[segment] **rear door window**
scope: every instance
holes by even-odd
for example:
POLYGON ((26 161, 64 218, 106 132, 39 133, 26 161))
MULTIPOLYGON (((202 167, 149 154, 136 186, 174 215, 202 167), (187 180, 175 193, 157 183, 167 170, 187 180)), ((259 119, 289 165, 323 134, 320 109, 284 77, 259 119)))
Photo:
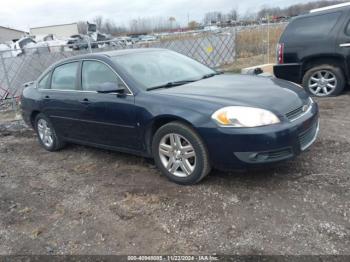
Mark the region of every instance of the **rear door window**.
POLYGON ((38 84, 38 88, 41 89, 47 89, 51 87, 49 85, 50 73, 48 73, 42 78, 41 79, 38 84))
POLYGON ((328 35, 336 24, 338 20, 342 13, 340 12, 334 12, 332 13, 324 14, 296 19, 288 26, 286 32, 291 39, 295 39, 296 41, 300 41, 306 38, 320 38, 327 37, 328 35), (296 39, 293 37, 299 37, 296 39))
POLYGON ((77 75, 79 64, 79 62, 71 62, 73 63, 69 63, 56 67, 52 75, 51 89, 62 90, 74 90, 76 89, 77 75))

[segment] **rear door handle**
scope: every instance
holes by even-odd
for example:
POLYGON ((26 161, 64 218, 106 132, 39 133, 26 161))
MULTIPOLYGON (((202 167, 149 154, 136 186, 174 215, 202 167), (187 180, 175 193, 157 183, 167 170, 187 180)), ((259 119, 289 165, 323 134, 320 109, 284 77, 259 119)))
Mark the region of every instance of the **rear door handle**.
POLYGON ((45 100, 49 100, 50 98, 51 97, 47 95, 44 97, 45 100))
POLYGON ((90 103, 89 99, 85 98, 79 102, 83 103, 81 104, 90 104, 90 103))
POLYGON ((350 47, 350 43, 343 43, 338 46, 342 47, 350 47))

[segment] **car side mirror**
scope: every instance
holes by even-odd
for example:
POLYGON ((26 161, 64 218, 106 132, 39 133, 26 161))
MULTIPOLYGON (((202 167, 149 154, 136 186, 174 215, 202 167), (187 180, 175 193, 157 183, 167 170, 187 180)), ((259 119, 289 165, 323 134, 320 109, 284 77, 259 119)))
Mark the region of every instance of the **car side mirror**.
POLYGON ((106 83, 99 84, 97 87, 97 92, 100 93, 112 93, 123 94, 125 92, 125 88, 120 86, 116 83, 110 82, 104 82, 106 83))

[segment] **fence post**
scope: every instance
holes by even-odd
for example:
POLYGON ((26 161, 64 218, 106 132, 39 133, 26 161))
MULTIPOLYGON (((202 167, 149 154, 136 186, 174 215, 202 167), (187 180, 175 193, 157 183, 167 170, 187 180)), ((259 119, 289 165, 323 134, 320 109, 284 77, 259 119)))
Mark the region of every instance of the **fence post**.
POLYGON ((268 14, 267 19, 267 62, 269 65, 270 61, 270 57, 269 59, 270 51, 270 17, 268 14))
POLYGON ((90 37, 86 37, 86 38, 88 45, 89 52, 92 53, 91 42, 90 41, 90 37))
MULTIPOLYGON (((8 73, 6 67, 3 55, 1 53, 0 55, 1 63, 3 67, 5 77, 7 86, 7 87, 8 92, 11 88, 11 85, 8 73)), ((13 92, 13 94, 11 90, 12 95, 12 106, 13 110, 16 110, 17 108, 15 98, 15 92, 13 92)))
POLYGON ((237 58, 237 33, 238 35, 237 25, 235 25, 234 30, 234 61, 232 62, 236 62, 237 58))

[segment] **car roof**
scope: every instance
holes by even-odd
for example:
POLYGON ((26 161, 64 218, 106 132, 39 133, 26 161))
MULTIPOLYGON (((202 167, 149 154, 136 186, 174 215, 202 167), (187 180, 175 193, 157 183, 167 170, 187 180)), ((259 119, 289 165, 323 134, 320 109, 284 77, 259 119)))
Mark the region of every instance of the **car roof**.
POLYGON ((344 3, 343 3, 332 5, 327 6, 314 9, 310 10, 310 13, 324 13, 331 12, 335 10, 337 11, 342 10, 348 10, 350 7, 350 3, 348 2, 344 3))
POLYGON ((158 48, 137 48, 133 49, 126 49, 109 51, 93 53, 78 55, 66 58, 58 61, 50 66, 41 74, 39 78, 40 78, 44 75, 49 71, 58 66, 62 65, 66 63, 72 62, 83 59, 101 59, 119 56, 138 53, 154 52, 165 51, 169 51, 168 49, 158 48))
POLYGON ((293 18, 293 20, 297 20, 301 18, 312 17, 325 14, 338 12, 349 11, 350 7, 350 5, 345 5, 347 6, 341 6, 332 8, 318 9, 311 10, 310 12, 302 14, 293 18))
POLYGON ((166 51, 168 51, 167 49, 157 48, 137 48, 133 49, 128 49, 109 51, 85 54, 74 56, 61 60, 56 64, 59 64, 64 63, 81 59, 97 58, 110 57, 120 56, 125 55, 139 53, 166 51))

